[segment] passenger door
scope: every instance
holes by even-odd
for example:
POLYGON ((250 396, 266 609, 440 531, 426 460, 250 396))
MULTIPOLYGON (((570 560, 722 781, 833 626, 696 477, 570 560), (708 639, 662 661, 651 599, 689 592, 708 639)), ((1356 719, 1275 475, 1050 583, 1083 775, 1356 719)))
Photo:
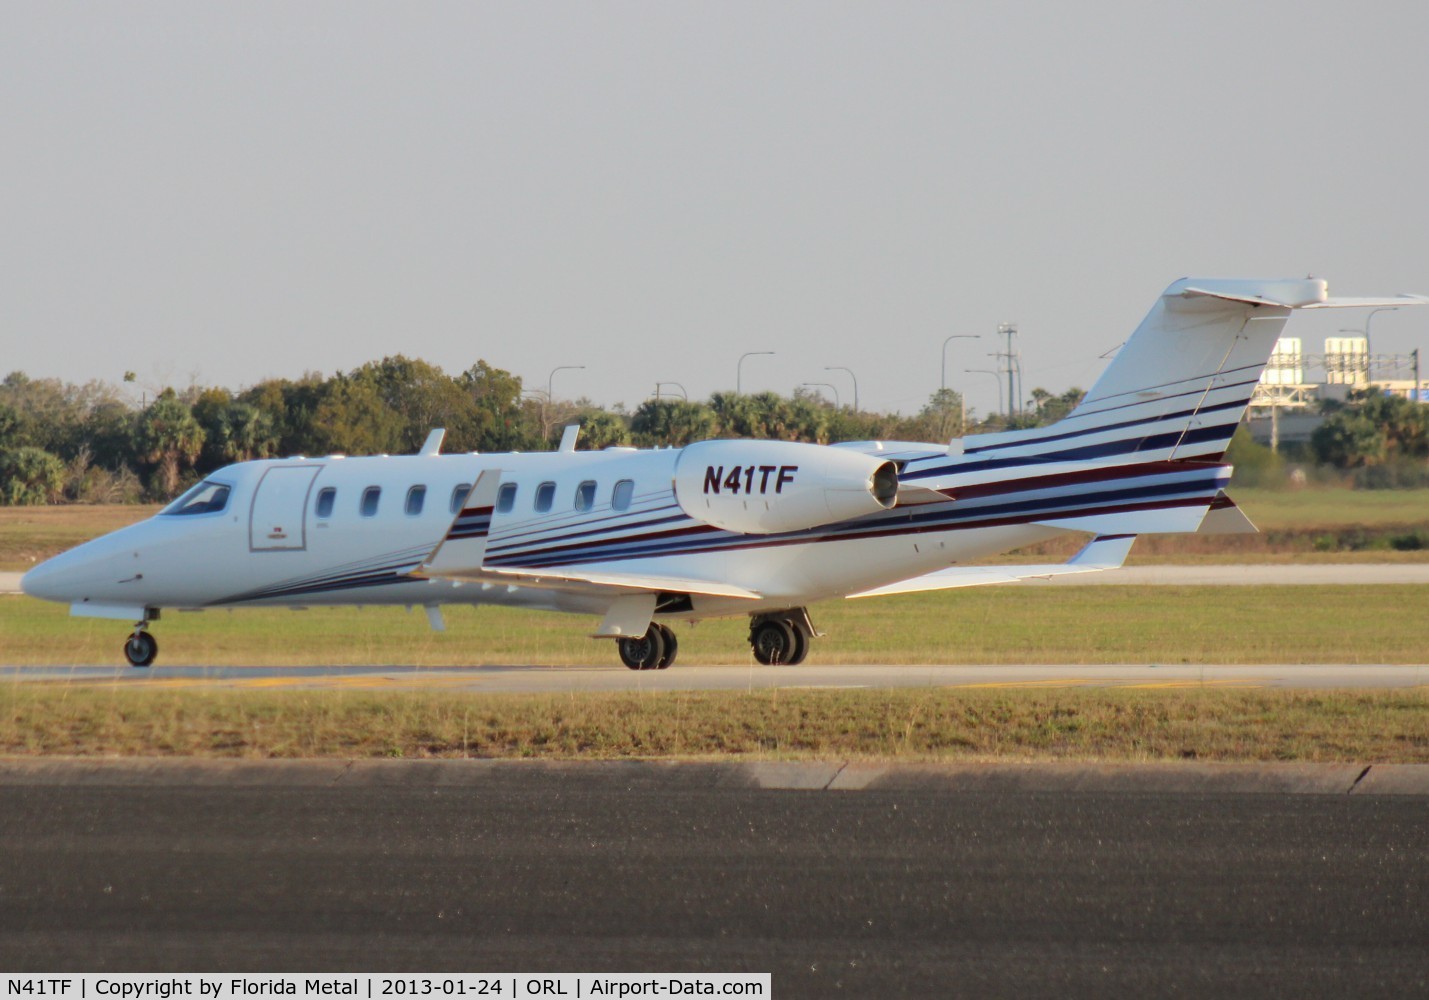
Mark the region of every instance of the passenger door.
POLYGON ((322 465, 275 467, 266 471, 255 492, 250 515, 250 550, 257 551, 305 550, 306 546, 305 519, 312 485, 322 465))

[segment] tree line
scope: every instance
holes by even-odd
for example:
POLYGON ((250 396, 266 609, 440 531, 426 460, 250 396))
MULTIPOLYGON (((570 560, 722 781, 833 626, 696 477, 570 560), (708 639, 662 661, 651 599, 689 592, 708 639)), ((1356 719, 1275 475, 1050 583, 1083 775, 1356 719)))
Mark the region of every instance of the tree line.
MULTIPOLYGON (((233 462, 289 455, 414 453, 433 427, 446 427, 445 451, 536 451, 554 449, 567 422, 581 422, 581 448, 678 446, 713 437, 767 438, 820 443, 867 439, 945 441, 964 432, 962 398, 953 390, 938 390, 914 416, 858 411, 833 405, 815 392, 799 389, 792 394, 718 392, 704 401, 665 398, 647 399, 633 409, 599 407, 587 400, 550 400, 543 392, 524 389, 521 378, 482 361, 454 376, 425 361, 397 355, 328 376, 310 373, 298 379, 270 379, 236 391, 221 387, 166 388, 137 402, 121 387, 97 380, 79 385, 12 372, 0 384, 0 503, 13 505, 69 502, 108 503, 166 500, 211 471, 233 462)), ((1050 422, 1067 413, 1081 397, 1080 389, 1056 395, 1037 389, 1025 414, 1012 421, 999 416, 968 423, 969 433, 1050 422)))
MULTIPOLYGON (((434 426, 447 428, 445 451, 537 451, 554 449, 567 422, 581 422, 580 448, 678 446, 713 437, 765 438, 818 443, 873 439, 942 442, 959 435, 1049 424, 1066 415, 1083 397, 1080 388, 1056 395, 1038 387, 1017 417, 965 415, 959 394, 938 389, 913 416, 852 410, 832 404, 814 391, 799 389, 792 394, 716 392, 704 401, 668 398, 647 399, 633 409, 599 407, 585 399, 549 400, 540 390, 526 390, 520 377, 481 361, 455 376, 425 361, 395 355, 329 376, 310 373, 298 379, 270 379, 236 391, 221 387, 166 388, 137 402, 120 386, 96 380, 79 385, 12 372, 0 382, 0 504, 105 503, 167 500, 199 478, 231 462, 290 455, 414 453, 434 426)), ((1323 403, 1326 421, 1314 434, 1306 459, 1368 487, 1429 485, 1429 408, 1398 397, 1362 391, 1342 403, 1323 403)), ((1242 427, 1228 457, 1251 479, 1269 484, 1284 477, 1285 459, 1251 442, 1242 427)))

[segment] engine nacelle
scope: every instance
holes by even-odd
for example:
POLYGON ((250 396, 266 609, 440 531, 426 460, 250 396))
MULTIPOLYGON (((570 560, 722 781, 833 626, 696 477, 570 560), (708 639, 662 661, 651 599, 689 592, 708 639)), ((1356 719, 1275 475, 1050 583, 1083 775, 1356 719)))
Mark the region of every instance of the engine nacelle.
POLYGON ((803 443, 757 440, 715 440, 686 445, 675 466, 674 481, 676 497, 683 511, 693 518, 734 532, 766 534, 815 527, 892 508, 897 500, 898 480, 896 467, 890 462, 860 453, 803 443))

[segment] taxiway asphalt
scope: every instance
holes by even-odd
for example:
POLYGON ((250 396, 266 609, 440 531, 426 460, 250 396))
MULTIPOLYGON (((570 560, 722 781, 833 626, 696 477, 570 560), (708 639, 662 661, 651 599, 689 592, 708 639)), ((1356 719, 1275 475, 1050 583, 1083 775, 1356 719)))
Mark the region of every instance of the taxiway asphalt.
POLYGON ((776 996, 1422 996, 1429 986, 1429 796, 1363 793, 1362 768, 1282 769, 1284 784, 1117 788, 1104 769, 1067 770, 1038 789, 985 767, 982 780, 942 780, 925 768, 838 792, 768 764, 771 783, 735 766, 635 764, 544 765, 501 762, 240 763, 0 761, 0 968, 18 971, 771 971, 776 996))

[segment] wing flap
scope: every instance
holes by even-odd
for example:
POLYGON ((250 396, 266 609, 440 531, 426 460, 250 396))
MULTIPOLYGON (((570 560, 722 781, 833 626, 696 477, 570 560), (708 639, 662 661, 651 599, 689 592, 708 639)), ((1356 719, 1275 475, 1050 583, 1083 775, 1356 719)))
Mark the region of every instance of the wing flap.
POLYGON ((756 600, 764 596, 759 592, 730 584, 687 578, 656 575, 587 570, 581 567, 556 566, 536 568, 476 566, 440 572, 424 570, 421 575, 445 578, 505 584, 552 590, 583 589, 588 586, 617 588, 649 593, 669 593, 725 597, 756 600))
POLYGON ((1027 579, 1041 579, 1056 576, 1104 571, 1119 568, 1123 565, 1136 537, 1132 534, 1100 535, 1091 541, 1068 562, 1061 564, 1041 564, 953 567, 869 590, 848 595, 850 599, 898 594, 933 591, 1014 582, 1027 579))

